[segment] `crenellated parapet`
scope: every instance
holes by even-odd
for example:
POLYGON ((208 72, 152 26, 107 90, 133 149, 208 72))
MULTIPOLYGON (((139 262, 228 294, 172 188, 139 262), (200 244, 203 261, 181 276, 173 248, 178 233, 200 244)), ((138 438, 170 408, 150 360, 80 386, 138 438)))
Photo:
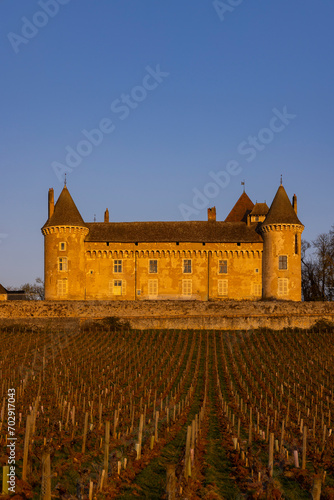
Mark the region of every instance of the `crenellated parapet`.
POLYGON ((305 227, 301 224, 289 224, 283 223, 281 224, 277 223, 275 224, 270 224, 262 225, 261 228, 262 233, 267 233, 273 231, 289 231, 295 233, 302 233, 305 227))
POLYGON ((141 258, 156 258, 160 259, 167 258, 203 258, 205 259, 209 256, 220 258, 228 258, 233 259, 237 258, 250 259, 258 259, 262 257, 263 250, 199 250, 195 249, 189 250, 124 250, 86 250, 85 253, 86 257, 90 259, 103 258, 109 259, 126 258, 134 258, 134 256, 141 258))
POLYGON ((89 229, 85 227, 63 225, 61 226, 49 226, 42 228, 42 233, 45 237, 46 236, 54 234, 62 234, 66 233, 73 234, 79 234, 85 236, 89 233, 89 229))

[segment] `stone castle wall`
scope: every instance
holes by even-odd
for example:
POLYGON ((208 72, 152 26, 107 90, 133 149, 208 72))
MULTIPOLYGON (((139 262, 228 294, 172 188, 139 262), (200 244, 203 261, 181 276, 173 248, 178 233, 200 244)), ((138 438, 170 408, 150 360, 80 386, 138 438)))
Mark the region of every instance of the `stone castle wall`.
POLYGON ((321 319, 334 323, 334 303, 316 302, 312 303, 302 302, 268 301, 208 301, 208 302, 185 300, 181 301, 35 301, 13 301, 0 303, 0 326, 19 324, 71 329, 76 328, 83 323, 108 317, 118 317, 124 320, 128 320, 134 329, 208 329, 237 330, 247 329, 268 328, 279 330, 285 328, 309 328, 321 319))

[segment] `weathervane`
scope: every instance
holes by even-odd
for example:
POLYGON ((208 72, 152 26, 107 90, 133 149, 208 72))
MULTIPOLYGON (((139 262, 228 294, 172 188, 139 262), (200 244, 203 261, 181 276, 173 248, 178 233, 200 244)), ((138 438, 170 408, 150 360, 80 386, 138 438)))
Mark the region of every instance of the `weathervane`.
POLYGON ((67 175, 65 172, 64 183, 64 188, 67 184, 67 182, 66 175, 67 175))
POLYGON ((245 192, 245 181, 244 179, 241 183, 241 184, 243 187, 243 192, 245 192))
POLYGON ((282 186, 282 177, 283 177, 281 173, 280 185, 281 184, 282 186))

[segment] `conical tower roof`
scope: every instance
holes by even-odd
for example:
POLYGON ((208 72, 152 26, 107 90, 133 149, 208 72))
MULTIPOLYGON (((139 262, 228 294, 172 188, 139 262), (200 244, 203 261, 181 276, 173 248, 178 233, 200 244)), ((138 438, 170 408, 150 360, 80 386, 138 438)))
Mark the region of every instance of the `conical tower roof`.
POLYGON ((247 216, 252 210, 254 206, 253 203, 244 191, 228 215, 225 220, 225 222, 247 222, 247 216))
POLYGON ((86 226, 71 196, 68 190, 66 185, 65 185, 55 205, 53 214, 43 227, 43 228, 51 226, 61 226, 65 225, 72 226, 86 227, 86 226))
POLYGON ((296 213, 293 207, 283 186, 284 185, 280 185, 275 196, 268 213, 262 225, 275 224, 294 224, 303 225, 298 218, 296 213))

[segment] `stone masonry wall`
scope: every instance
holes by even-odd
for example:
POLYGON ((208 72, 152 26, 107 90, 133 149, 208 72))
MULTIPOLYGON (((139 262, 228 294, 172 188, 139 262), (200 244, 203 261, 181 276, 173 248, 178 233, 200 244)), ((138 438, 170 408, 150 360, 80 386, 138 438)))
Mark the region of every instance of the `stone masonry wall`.
POLYGON ((206 302, 185 300, 183 301, 46 301, 10 301, 0 303, 0 326, 19 324, 71 329, 76 328, 85 322, 112 316, 130 321, 131 326, 136 329, 215 329, 230 330, 253 329, 265 327, 278 330, 289 327, 308 328, 321 319, 334 323, 334 303, 310 302, 262 301, 255 302, 247 301, 212 301, 206 302))

